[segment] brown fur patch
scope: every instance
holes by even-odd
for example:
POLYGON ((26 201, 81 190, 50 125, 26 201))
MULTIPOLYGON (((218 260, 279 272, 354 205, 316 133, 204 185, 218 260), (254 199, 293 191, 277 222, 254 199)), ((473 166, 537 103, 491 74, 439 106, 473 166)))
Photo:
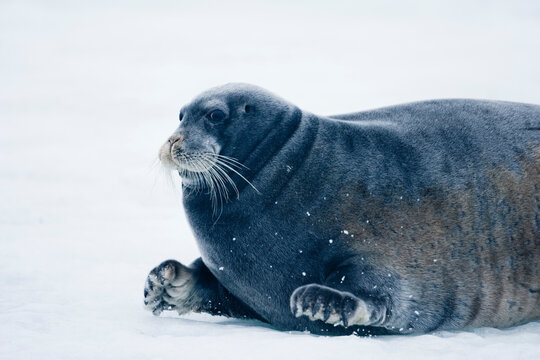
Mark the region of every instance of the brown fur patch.
POLYGON ((416 198, 411 198, 397 192, 385 198, 372 196, 360 188, 345 189, 332 208, 338 211, 336 218, 353 237, 346 235, 341 236, 361 254, 368 254, 379 266, 392 269, 410 284, 411 301, 436 307, 445 307, 445 314, 441 320, 440 328, 450 328, 486 326, 505 327, 540 318, 540 150, 535 157, 521 160, 522 171, 518 174, 500 166, 492 166, 486 171, 459 188, 449 188, 439 185, 426 190, 416 198))

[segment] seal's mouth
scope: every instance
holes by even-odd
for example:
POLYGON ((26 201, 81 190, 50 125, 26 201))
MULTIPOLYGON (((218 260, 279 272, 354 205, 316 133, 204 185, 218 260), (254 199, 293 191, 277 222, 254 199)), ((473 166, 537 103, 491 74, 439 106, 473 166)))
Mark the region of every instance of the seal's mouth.
POLYGON ((217 156, 212 153, 185 153, 178 149, 171 152, 171 158, 177 169, 181 174, 181 177, 184 172, 188 175, 192 173, 205 173, 210 172, 212 168, 216 166, 217 156))
POLYGON ((249 169, 235 159, 230 157, 208 151, 185 152, 176 142, 167 141, 161 148, 159 154, 159 158, 161 162, 166 168, 177 171, 182 179, 182 183, 188 190, 197 192, 204 191, 210 195, 214 211, 225 203, 229 201, 232 194, 239 198, 239 192, 237 187, 231 176, 235 174, 246 182, 254 189, 258 192, 256 188, 243 176, 241 172, 249 169))
POLYGON ((183 137, 171 137, 168 141, 163 144, 159 152, 159 158, 162 164, 167 168, 180 171, 182 178, 184 173, 190 178, 192 173, 206 173, 216 166, 216 164, 221 156, 211 151, 202 151, 186 152, 182 147, 183 137))

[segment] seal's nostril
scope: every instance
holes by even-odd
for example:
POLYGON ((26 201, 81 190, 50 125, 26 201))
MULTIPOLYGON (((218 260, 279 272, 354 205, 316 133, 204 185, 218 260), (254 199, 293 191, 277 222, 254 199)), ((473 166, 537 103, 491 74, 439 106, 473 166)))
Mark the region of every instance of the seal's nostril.
POLYGON ((183 137, 179 135, 174 135, 176 136, 171 136, 168 140, 168 142, 171 148, 173 145, 173 144, 179 141, 182 141, 183 139, 183 137))
POLYGON ((169 151, 172 151, 173 147, 173 143, 174 144, 176 140, 174 138, 170 138, 168 139, 169 151))

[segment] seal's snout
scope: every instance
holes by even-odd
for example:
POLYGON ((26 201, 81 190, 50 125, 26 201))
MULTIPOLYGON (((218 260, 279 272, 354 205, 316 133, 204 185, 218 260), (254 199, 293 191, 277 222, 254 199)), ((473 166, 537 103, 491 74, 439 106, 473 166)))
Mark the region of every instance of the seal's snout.
POLYGON ((174 157, 175 152, 181 151, 180 148, 184 140, 184 135, 180 134, 174 134, 168 138, 168 140, 164 143, 160 149, 159 156, 160 161, 167 167, 172 168, 176 168, 176 164, 174 160, 175 156, 174 157))

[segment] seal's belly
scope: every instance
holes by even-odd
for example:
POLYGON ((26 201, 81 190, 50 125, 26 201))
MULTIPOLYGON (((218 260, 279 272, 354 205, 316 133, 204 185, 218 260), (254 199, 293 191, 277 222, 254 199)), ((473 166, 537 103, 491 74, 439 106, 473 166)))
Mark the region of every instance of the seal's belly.
POLYGON ((256 222, 247 222, 240 226, 232 228, 227 225, 227 218, 223 217, 223 225, 215 224, 215 232, 221 235, 218 239, 208 235, 207 239, 199 236, 200 249, 203 261, 225 288, 264 318, 270 322, 285 328, 291 328, 291 323, 298 322, 290 312, 289 307, 289 298, 295 288, 309 282, 316 282, 321 280, 308 264, 302 265, 309 259, 316 261, 317 257, 310 253, 308 248, 292 245, 298 242, 293 238, 294 234, 285 231, 282 222, 276 220, 262 223, 256 222), (280 319, 276 324, 276 318, 280 319), (285 322, 280 325, 279 321, 285 322))

